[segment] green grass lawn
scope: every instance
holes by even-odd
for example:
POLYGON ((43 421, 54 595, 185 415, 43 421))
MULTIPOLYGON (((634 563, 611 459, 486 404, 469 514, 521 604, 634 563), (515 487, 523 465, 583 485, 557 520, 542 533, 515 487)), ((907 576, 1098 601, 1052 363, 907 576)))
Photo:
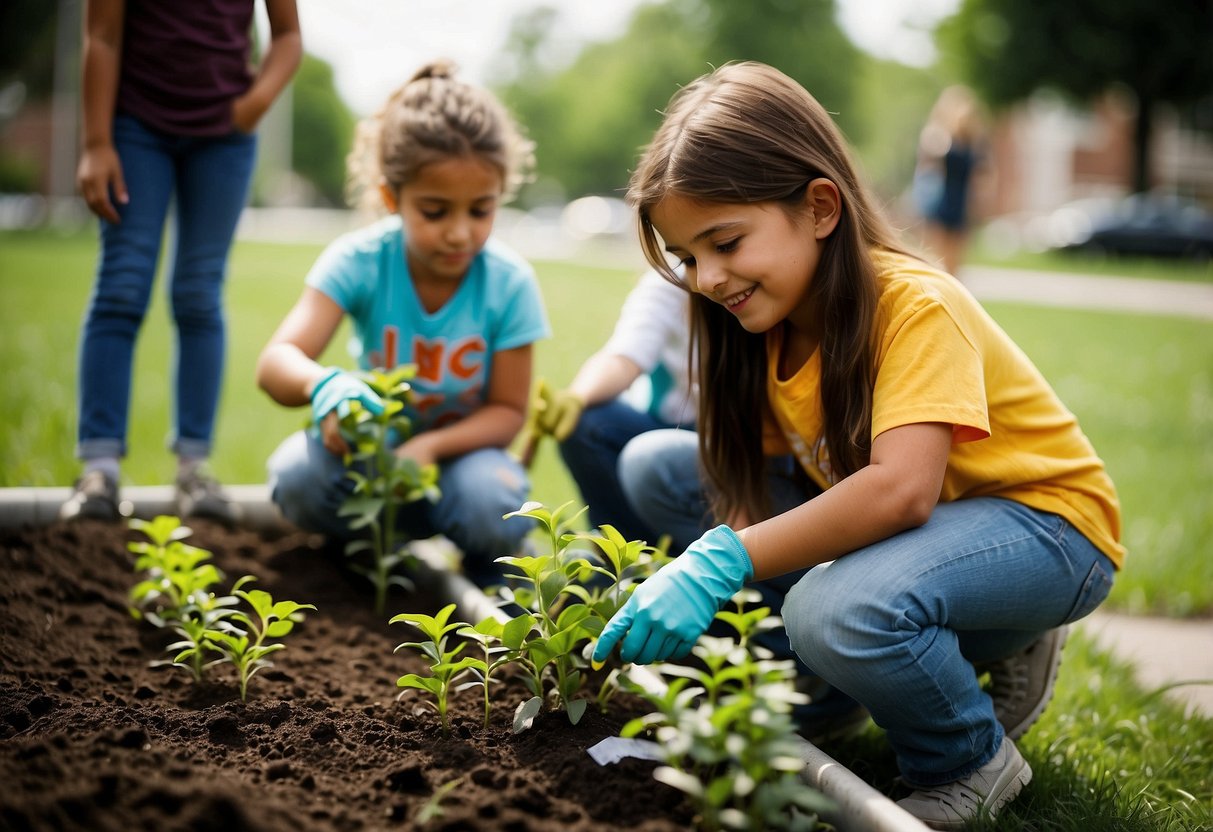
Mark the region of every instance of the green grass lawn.
MULTIPOLYGON (((1213 494, 1213 322, 991 303, 990 310, 1032 357, 1079 417, 1118 484, 1123 502, 1129 559, 1109 603, 1123 609, 1184 615, 1213 613, 1213 518, 1208 495, 1213 494)), ((1021 744, 1037 775, 1025 795, 991 828, 1010 830, 1192 830, 1213 828, 1213 720, 1186 718, 1173 705, 1134 686, 1129 671, 1077 636, 1067 650, 1054 705, 1021 744)), ((95 256, 93 236, 40 233, 0 233, 0 344, 7 401, 0 418, 0 486, 69 485, 78 471, 74 458, 76 349, 95 256)), ((226 483, 263 482, 265 459, 282 437, 302 425, 307 411, 280 409, 254 387, 253 371, 258 352, 301 290, 304 275, 323 245, 237 244, 228 285, 229 354, 214 467, 226 483)), ((538 269, 556 337, 537 348, 537 374, 562 385, 609 333, 622 300, 636 277, 633 272, 560 263, 538 263, 538 269)), ((139 342, 132 407, 131 450, 123 474, 130 484, 170 483, 175 465, 164 446, 168 423, 171 336, 161 284, 139 342)), ((891 759, 876 729, 833 753, 878 786, 892 788, 891 759)), ((552 506, 578 497, 551 444, 543 445, 533 468, 534 497, 552 506)), ((343 334, 338 337, 325 360, 349 365, 343 334)))
MULTIPOLYGON (((1213 494, 1213 323, 1177 318, 1049 308, 998 303, 989 308, 1040 367, 1080 419, 1119 487, 1124 509, 1124 540, 1131 553, 1109 603, 1131 611, 1188 615, 1213 613, 1213 518, 1208 495, 1213 494)), ((41 232, 0 234, 0 344, 8 399, 0 424, 0 485, 69 485, 78 471, 74 458, 76 349, 96 254, 91 234, 64 236, 41 232)), ((280 408, 254 387, 253 376, 257 354, 301 290, 303 277, 323 245, 239 243, 233 254, 226 298, 229 320, 228 359, 214 465, 219 478, 230 483, 263 482, 265 460, 282 437, 303 425, 307 411, 280 408)), ((537 264, 555 337, 536 346, 537 374, 556 384, 568 383, 582 361, 609 335, 622 299, 636 279, 631 271, 545 262, 537 264)), ((169 421, 172 338, 161 280, 138 345, 125 482, 137 484, 171 483, 175 462, 165 448, 169 421)), ((553 506, 578 496, 551 443, 543 444, 533 467, 534 497, 553 506)), ((344 332, 332 344, 325 361, 350 365, 344 332)))
MULTIPOLYGON (((1041 719, 1017 744, 1034 771, 1031 784, 994 822, 971 823, 969 829, 1003 832, 1195 832, 1213 830, 1213 719, 1185 716, 1183 710, 1155 693, 1141 690, 1134 681, 1131 668, 1095 648, 1089 640, 1076 633, 1067 643, 1053 700, 1041 719)), ((823 749, 876 788, 896 799, 906 792, 896 781, 895 761, 881 731, 872 724, 858 737, 825 745, 823 749)))

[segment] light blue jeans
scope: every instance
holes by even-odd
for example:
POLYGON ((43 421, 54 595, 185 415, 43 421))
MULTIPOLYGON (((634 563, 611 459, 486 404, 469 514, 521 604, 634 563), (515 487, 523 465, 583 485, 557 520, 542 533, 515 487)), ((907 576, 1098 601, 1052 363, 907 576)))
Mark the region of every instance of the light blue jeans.
POLYGON ((1111 561, 1062 517, 1001 498, 974 498, 938 504, 926 525, 893 536, 809 571, 788 593, 782 613, 792 646, 812 671, 865 706, 887 734, 904 778, 915 785, 932 786, 962 778, 991 760, 1004 737, 990 698, 981 688, 972 664, 1003 658, 1031 644, 1045 631, 1085 617, 1107 597, 1115 574, 1111 561))
MULTIPOLYGON (((397 528, 408 537, 420 539, 442 534, 464 552, 463 568, 470 579, 483 586, 503 583, 504 572, 494 558, 519 554, 523 539, 535 524, 530 518, 518 517, 503 520, 503 515, 519 509, 526 500, 531 484, 521 464, 502 449, 484 448, 441 462, 439 478, 440 499, 434 504, 424 500, 399 507, 397 528)), ((320 532, 337 539, 352 539, 356 533, 350 531, 347 518, 337 515, 342 503, 355 487, 341 458, 330 453, 310 429, 294 433, 281 443, 267 462, 271 497, 286 519, 303 529, 320 532)))
POLYGON ((121 223, 100 222, 101 247, 93 293, 87 311, 79 353, 77 456, 81 459, 125 456, 134 347, 150 298, 170 203, 175 205, 169 290, 177 337, 173 388, 174 426, 169 446, 181 456, 209 456, 223 373, 225 337, 222 290, 229 250, 248 192, 256 151, 256 137, 237 132, 217 138, 176 136, 157 132, 131 117, 118 114, 113 123, 113 143, 121 161, 130 199, 126 205, 116 204, 121 223))
MULTIPOLYGON (((917 785, 931 785, 955 781, 987 763, 1004 736, 988 697, 980 688, 973 664, 1006 657, 1034 642, 1044 631, 1086 616, 1108 596, 1115 574, 1111 561, 1063 518, 999 498, 976 498, 938 505, 928 523, 844 556, 833 563, 755 584, 775 610, 782 610, 787 638, 805 672, 812 672, 866 707, 890 739, 904 778, 917 785)), ((677 547, 683 548, 717 522, 710 515, 699 473, 696 436, 678 431, 656 431, 634 439, 621 455, 620 468, 628 497, 645 522, 673 535, 677 547)), ((768 480, 774 512, 780 513, 815 496, 813 488, 786 470, 774 469, 768 480)))

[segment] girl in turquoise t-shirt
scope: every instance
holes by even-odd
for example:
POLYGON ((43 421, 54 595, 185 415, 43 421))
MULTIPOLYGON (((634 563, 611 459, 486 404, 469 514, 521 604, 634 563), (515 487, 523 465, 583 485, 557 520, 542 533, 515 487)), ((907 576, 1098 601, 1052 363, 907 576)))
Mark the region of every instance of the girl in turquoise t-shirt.
POLYGON ((493 559, 516 552, 531 525, 525 518, 501 519, 525 502, 530 486, 524 469, 505 450, 524 423, 532 370, 532 343, 550 334, 534 271, 521 257, 489 238, 498 206, 511 195, 532 161, 531 149, 501 105, 487 92, 454 79, 452 65, 441 61, 426 66, 392 95, 378 114, 361 125, 351 163, 351 178, 388 209, 390 216, 366 228, 344 235, 326 249, 307 276, 305 290, 262 352, 257 369, 258 384, 276 401, 289 407, 310 404, 317 428, 289 436, 268 460, 271 496, 285 516, 297 525, 343 538, 352 534, 337 510, 353 487, 341 458, 349 449, 340 432, 338 414, 354 399, 373 409, 383 406, 373 391, 349 372, 317 363, 345 315, 354 324, 351 351, 362 368, 415 365, 412 435, 395 453, 440 468, 440 501, 409 504, 400 511, 402 531, 417 538, 443 534, 464 551, 466 569, 473 578, 487 583, 500 577, 493 559))

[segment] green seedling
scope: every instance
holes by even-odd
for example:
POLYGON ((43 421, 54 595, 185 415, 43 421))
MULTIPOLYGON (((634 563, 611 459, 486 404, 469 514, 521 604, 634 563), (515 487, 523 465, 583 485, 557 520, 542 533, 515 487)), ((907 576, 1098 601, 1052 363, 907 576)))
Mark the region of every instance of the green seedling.
POLYGON ((211 638, 216 646, 236 668, 239 676, 241 700, 246 702, 248 682, 255 673, 273 664, 265 657, 286 647, 281 643, 266 643, 268 639, 282 638, 291 632, 296 622, 302 619, 302 611, 317 609, 314 605, 283 600, 275 602, 270 593, 260 590, 243 590, 243 586, 256 579, 247 575, 239 579, 233 587, 233 594, 247 603, 252 608, 253 616, 238 610, 220 625, 222 629, 211 638))
MULTIPOLYGON (((640 541, 626 541, 613 526, 603 525, 600 536, 575 533, 569 529, 585 509, 571 512, 571 501, 551 511, 538 502, 529 502, 505 517, 524 516, 534 519, 548 539, 550 553, 497 559, 511 569, 508 577, 516 583, 503 592, 504 599, 527 610, 534 625, 517 645, 507 644, 508 656, 526 669, 531 698, 521 704, 515 715, 515 732, 527 729, 547 702, 555 710, 564 710, 573 724, 579 722, 590 700, 577 697, 587 682, 588 659, 585 655, 608 621, 626 599, 636 579, 650 573, 660 552, 640 541), (590 542, 596 550, 573 548, 576 542, 590 542)), ((596 698, 602 708, 616 689, 616 673, 608 673, 596 698)))
MULTIPOLYGON (((545 707, 564 711, 573 725, 579 723, 591 699, 580 696, 587 684, 590 646, 638 580, 651 573, 664 553, 639 541, 627 541, 611 526, 602 526, 602 538, 569 530, 584 510, 572 511, 570 501, 551 511, 538 502, 529 502, 504 517, 526 516, 535 520, 547 538, 551 553, 497 558, 508 567, 510 584, 499 589, 502 603, 523 608, 521 613, 506 622, 491 617, 475 624, 447 624, 450 607, 435 617, 406 614, 391 619, 411 623, 428 636, 430 641, 401 644, 421 651, 431 663, 431 676, 402 676, 398 684, 432 692, 445 729, 446 700, 453 685, 456 692, 479 686, 484 693, 484 725, 489 726, 491 688, 495 673, 505 664, 515 664, 525 672, 523 679, 531 694, 515 711, 513 722, 515 733, 528 729, 545 707), (480 645, 479 657, 460 657, 464 644, 448 649, 445 636, 455 630, 459 635, 480 645), (596 549, 574 549, 572 543, 589 541, 596 549), (472 678, 459 682, 460 673, 472 678)), ((604 677, 596 698, 601 709, 618 688, 618 671, 614 669, 604 677)))
POLYGON ((414 397, 409 381, 415 374, 415 366, 403 365, 391 371, 373 370, 355 374, 378 394, 385 404, 383 413, 376 415, 356 402, 350 402, 350 412, 341 420, 341 430, 352 450, 346 459, 348 474, 354 482, 354 490, 339 509, 339 515, 349 518, 350 529, 366 535, 347 544, 345 553, 351 557, 363 552, 371 553, 372 562, 369 568, 351 561, 351 567, 370 580, 375 590, 375 610, 383 613, 388 591, 393 585, 412 590, 412 584, 403 573, 414 559, 397 532, 397 511, 399 506, 422 499, 438 500, 438 468, 434 465, 420 465, 414 460, 398 456, 393 449, 412 435, 412 422, 404 410, 414 397))
POLYGON ((654 706, 655 712, 627 723, 621 733, 625 738, 652 731, 666 754, 665 764, 654 770, 654 778, 685 793, 697 808, 699 826, 712 830, 815 829, 817 813, 829 807, 829 800, 799 779, 803 765, 790 709, 808 699, 794 690, 795 667, 792 661, 774 661, 751 641, 755 634, 778 623, 767 608, 743 609, 751 591, 740 594, 739 610, 721 616, 738 630, 738 639, 702 636, 693 650, 697 665, 662 664, 655 669, 669 682, 664 691, 656 692, 633 682, 630 687, 654 706))
POLYGON ((431 676, 407 674, 397 680, 397 686, 425 691, 433 695, 435 700, 431 705, 439 715, 443 735, 449 734, 447 710, 449 696, 453 685, 479 661, 475 658, 458 656, 467 645, 462 642, 448 649, 448 637, 451 632, 471 627, 468 623, 448 621, 455 610, 455 604, 449 604, 434 616, 406 613, 399 614, 390 619, 390 623, 406 623, 421 631, 427 640, 420 642, 408 642, 397 645, 396 650, 407 647, 417 649, 430 660, 431 676))
POLYGON ((468 667, 468 671, 473 677, 472 681, 462 683, 456 688, 457 692, 475 687, 481 687, 483 692, 483 727, 486 731, 490 725, 491 703, 490 694, 492 685, 497 681, 493 675, 497 670, 511 661, 533 623, 533 618, 529 624, 522 619, 530 616, 521 616, 504 624, 496 618, 486 618, 475 625, 458 630, 457 634, 480 646, 482 657, 475 657, 468 667), (525 632, 517 632, 525 626, 525 632))
POLYGON ((463 783, 465 777, 460 777, 442 784, 436 788, 434 792, 417 813, 415 819, 418 824, 424 825, 443 816, 446 812, 440 803, 456 788, 463 783))
POLYGON ((568 548, 578 535, 567 530, 585 508, 566 518, 571 501, 551 511, 538 502, 529 502, 504 517, 525 516, 535 519, 546 532, 551 546, 551 554, 500 558, 496 559, 513 570, 506 576, 521 583, 512 590, 510 600, 530 611, 535 623, 512 656, 528 671, 527 683, 533 697, 521 703, 515 715, 514 726, 516 732, 529 728, 549 697, 555 709, 565 710, 572 725, 579 722, 588 704, 587 700, 573 698, 582 686, 586 663, 577 650, 579 645, 598 636, 606 622, 570 590, 576 577, 592 575, 590 561, 568 548))
POLYGON ((128 527, 145 535, 149 540, 128 542, 127 549, 137 555, 135 569, 147 575, 131 589, 132 614, 137 618, 145 618, 158 627, 165 627, 200 594, 221 581, 222 573, 209 561, 211 552, 181 542, 192 534, 192 529, 182 525, 178 517, 160 515, 149 521, 132 518, 128 527))
POLYGON ((214 637, 219 632, 222 622, 232 616, 238 599, 231 596, 218 596, 209 589, 222 580, 222 573, 209 561, 211 552, 181 542, 193 532, 176 517, 161 515, 148 522, 133 517, 129 527, 145 535, 149 540, 128 542, 128 549, 138 555, 134 567, 146 575, 130 591, 131 614, 161 628, 171 629, 180 639, 165 648, 175 655, 169 664, 189 670, 195 681, 201 681, 205 669, 227 660, 216 646, 214 637), (208 662, 207 657, 212 654, 218 657, 208 662))

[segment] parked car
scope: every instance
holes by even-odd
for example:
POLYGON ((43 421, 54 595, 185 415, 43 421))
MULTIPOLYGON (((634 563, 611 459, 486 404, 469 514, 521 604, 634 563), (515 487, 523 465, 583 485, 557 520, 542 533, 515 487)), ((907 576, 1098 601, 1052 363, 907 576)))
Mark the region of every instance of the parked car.
POLYGON ((1117 200, 1089 200, 1072 203, 1057 210, 1050 217, 1051 235, 1054 245, 1061 250, 1130 255, 1213 258, 1213 213, 1194 200, 1172 195, 1137 194, 1117 200))

